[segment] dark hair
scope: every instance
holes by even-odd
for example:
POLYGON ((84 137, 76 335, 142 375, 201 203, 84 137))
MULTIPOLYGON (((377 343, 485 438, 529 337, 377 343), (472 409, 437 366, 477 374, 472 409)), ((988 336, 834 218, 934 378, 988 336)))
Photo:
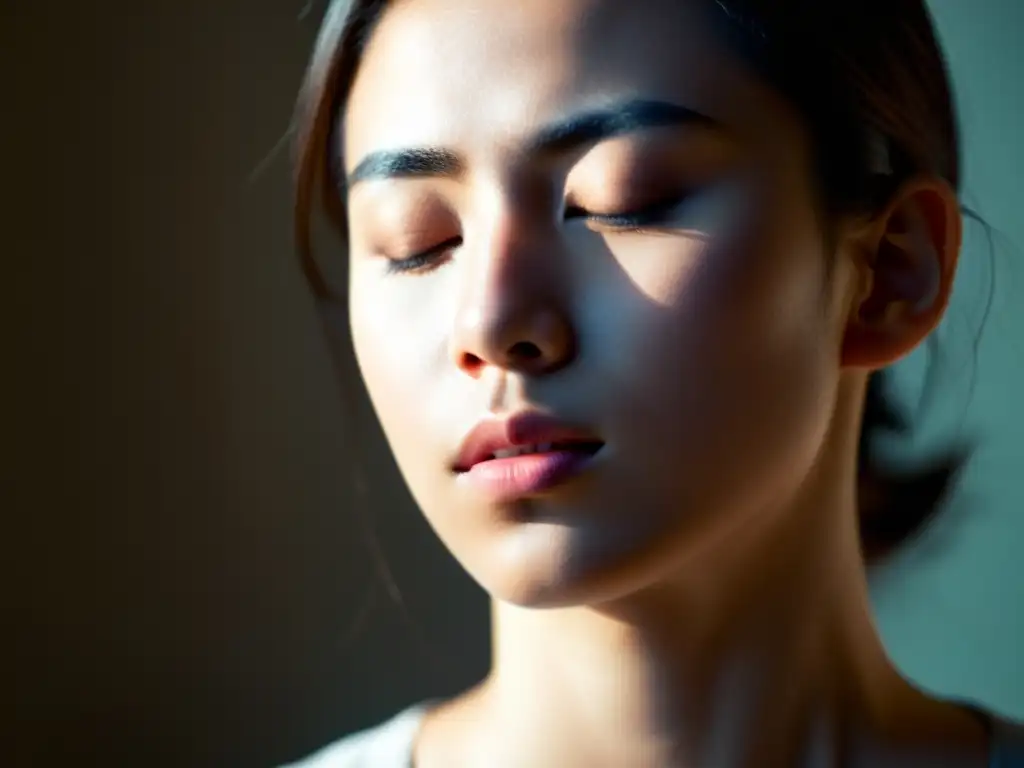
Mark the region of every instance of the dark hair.
MULTIPOLYGON (((717 12, 727 41, 800 112, 811 136, 820 200, 827 221, 837 213, 879 211, 902 184, 918 174, 941 178, 960 192, 960 151, 958 127, 948 71, 925 0, 706 0, 717 12)), ((320 298, 332 295, 312 253, 311 217, 318 201, 342 237, 347 227, 330 145, 335 125, 352 83, 364 45, 387 4, 387 0, 331 0, 301 92, 296 113, 296 235, 299 254, 310 285, 320 298)), ((880 370, 869 377, 859 448, 859 496, 861 540, 866 558, 874 562, 920 531, 935 515, 968 456, 960 447, 910 471, 888 468, 876 453, 877 437, 886 432, 904 432, 908 427, 888 393, 888 375, 880 370)))

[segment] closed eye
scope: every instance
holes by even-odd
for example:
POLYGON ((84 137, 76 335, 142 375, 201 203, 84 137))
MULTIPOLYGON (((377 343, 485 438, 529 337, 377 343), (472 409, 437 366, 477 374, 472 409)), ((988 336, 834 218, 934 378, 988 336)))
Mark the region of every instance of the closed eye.
MULTIPOLYGON (((627 212, 601 214, 589 211, 577 206, 568 206, 563 217, 567 220, 579 218, 595 223, 599 228, 627 232, 641 232, 665 227, 670 223, 688 196, 681 195, 627 212)), ((425 272, 435 268, 450 256, 450 252, 462 244, 462 236, 456 236, 423 251, 401 258, 389 258, 387 269, 389 273, 406 273, 425 272)))
POLYGON ((462 244, 462 236, 457 236, 442 242, 430 248, 403 258, 388 258, 387 273, 400 273, 425 272, 437 267, 449 256, 451 251, 462 244))
POLYGON ((627 231, 663 227, 671 222, 678 209, 686 199, 686 195, 678 196, 630 211, 604 214, 589 211, 577 206, 567 207, 564 215, 566 220, 577 218, 583 218, 596 224, 602 228, 627 231))

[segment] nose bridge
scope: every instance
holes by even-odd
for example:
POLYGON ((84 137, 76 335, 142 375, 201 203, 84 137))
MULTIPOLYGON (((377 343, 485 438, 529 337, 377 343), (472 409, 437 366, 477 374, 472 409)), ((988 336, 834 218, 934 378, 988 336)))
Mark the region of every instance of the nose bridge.
POLYGON ((453 362, 472 374, 485 366, 528 369, 535 372, 561 366, 572 345, 571 321, 561 300, 565 292, 556 245, 505 207, 492 213, 477 238, 469 238, 462 251, 464 273, 451 341, 453 362))
POLYGON ((500 327, 515 319, 531 301, 538 301, 535 282, 540 282, 539 270, 545 268, 540 264, 535 264, 537 251, 541 247, 540 238, 528 236, 523 225, 517 226, 516 217, 506 212, 495 213, 481 234, 478 247, 471 250, 467 272, 466 309, 500 327))

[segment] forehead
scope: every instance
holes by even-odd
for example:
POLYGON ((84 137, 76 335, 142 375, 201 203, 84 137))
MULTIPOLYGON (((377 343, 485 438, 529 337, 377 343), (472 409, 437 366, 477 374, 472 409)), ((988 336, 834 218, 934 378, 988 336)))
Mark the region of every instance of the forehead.
POLYGON ((785 106, 722 42, 712 2, 697 0, 401 0, 388 7, 369 41, 348 99, 343 120, 343 152, 348 170, 368 151, 416 146, 449 146, 471 157, 514 148, 538 127, 571 113, 610 101, 644 98, 672 101, 704 113, 753 137, 771 135, 785 128, 785 106))

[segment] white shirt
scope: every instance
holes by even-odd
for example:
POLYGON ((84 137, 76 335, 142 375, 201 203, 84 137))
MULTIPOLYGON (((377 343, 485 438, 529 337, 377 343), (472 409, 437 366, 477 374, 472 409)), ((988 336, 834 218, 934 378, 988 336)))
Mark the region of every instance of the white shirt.
MULTIPOLYGON (((353 734, 318 751, 301 761, 282 768, 413 768, 413 752, 415 740, 429 704, 420 704, 402 712, 390 720, 373 728, 353 734)), ((1012 723, 983 714, 991 735, 991 743, 989 768, 1024 768, 1024 725, 1012 723)))

